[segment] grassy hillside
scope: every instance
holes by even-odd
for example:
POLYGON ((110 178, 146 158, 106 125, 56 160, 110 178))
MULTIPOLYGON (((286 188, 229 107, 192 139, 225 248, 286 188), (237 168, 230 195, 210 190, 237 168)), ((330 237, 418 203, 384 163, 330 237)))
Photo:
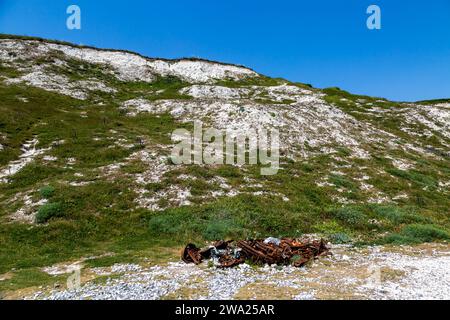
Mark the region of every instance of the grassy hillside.
POLYGON ((296 117, 304 109, 296 97, 275 96, 269 91, 276 86, 288 85, 308 92, 354 121, 347 126, 370 157, 355 157, 351 146, 331 142, 327 146, 333 152, 324 152, 323 147, 306 140, 301 147, 308 156, 283 154, 280 172, 272 176, 261 176, 259 166, 197 165, 175 166, 168 161, 171 145, 170 135, 175 128, 192 128, 192 122, 175 117, 171 110, 159 112, 140 112, 130 117, 123 104, 133 98, 144 99, 150 103, 171 102, 175 104, 204 103, 182 90, 198 84, 174 76, 160 75, 152 82, 122 81, 107 66, 68 57, 56 51, 34 60, 0 60, 0 169, 21 158, 24 144, 33 139, 39 141, 35 149, 43 151, 19 171, 0 183, 0 274, 15 270, 15 280, 0 281, 0 291, 45 281, 46 277, 39 268, 59 262, 110 253, 114 255, 87 261, 92 265, 109 265, 118 261, 134 261, 147 258, 157 262, 174 256, 174 250, 189 242, 203 243, 218 239, 276 236, 296 237, 306 233, 316 233, 336 243, 379 244, 406 244, 450 240, 449 139, 444 132, 436 129, 427 135, 427 122, 411 122, 407 112, 424 104, 443 103, 447 101, 423 102, 416 105, 388 101, 383 99, 354 95, 336 88, 321 90, 283 80, 259 76, 240 80, 222 79, 213 82, 214 86, 231 89, 245 89, 246 96, 239 101, 244 113, 248 105, 289 111, 285 117, 296 117), (113 93, 90 89, 87 99, 78 99, 57 91, 38 87, 25 81, 16 81, 37 65, 50 74, 62 75, 71 83, 96 80, 113 89, 113 93), (385 137, 381 141, 362 140, 364 131, 357 123, 371 128, 385 137), (156 173, 162 166, 164 170, 158 178, 142 182, 137 178, 156 173), (152 209, 139 204, 143 195, 155 201, 152 209), (176 199, 182 190, 189 190, 186 203, 176 199), (388 147, 386 141, 396 142, 394 147, 388 147), (398 167, 399 160, 409 165, 398 167), (238 190, 237 194, 230 196, 230 190, 238 190), (138 157, 143 151, 148 158, 138 157), (215 190, 220 196, 211 195, 215 190))

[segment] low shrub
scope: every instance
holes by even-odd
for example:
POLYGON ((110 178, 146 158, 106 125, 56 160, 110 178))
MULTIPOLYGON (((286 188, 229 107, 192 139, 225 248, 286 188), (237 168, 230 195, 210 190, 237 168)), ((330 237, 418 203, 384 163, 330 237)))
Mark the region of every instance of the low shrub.
POLYGON ((345 224, 352 227, 357 228, 362 228, 368 225, 368 219, 367 217, 362 211, 355 207, 343 207, 333 211, 333 216, 338 219, 345 224))
POLYGON ((224 220, 222 221, 211 221, 206 227, 206 228, 203 233, 203 237, 207 240, 212 240, 210 241, 225 239, 229 236, 230 236, 236 233, 237 229, 237 227, 232 221, 228 220, 224 220))
POLYGON ((40 207, 36 216, 36 222, 40 224, 48 222, 51 218, 64 216, 63 215, 63 208, 61 204, 59 203, 49 203, 40 207))
POLYGON ((376 216, 384 218, 395 224, 421 223, 428 223, 428 224, 432 222, 430 218, 418 214, 413 211, 414 210, 401 208, 395 206, 385 205, 372 205, 371 208, 376 216))
POLYGON ((426 225, 415 224, 409 225, 403 228, 401 233, 406 236, 420 240, 422 242, 431 242, 437 240, 446 240, 450 239, 450 236, 448 232, 444 230, 433 225, 426 225))
POLYGON ((349 243, 353 240, 345 233, 335 233, 337 234, 333 234, 329 237, 329 241, 335 244, 342 244, 349 243))
POLYGON ((431 188, 433 189, 437 187, 437 182, 435 178, 431 176, 415 171, 414 170, 410 171, 402 170, 394 168, 392 168, 385 170, 389 173, 394 176, 404 179, 408 180, 422 187, 426 187, 431 188))
POLYGON ((342 175, 336 174, 331 174, 329 177, 329 181, 337 187, 342 187, 346 188, 350 190, 355 190, 357 189, 354 183, 351 181, 346 177, 342 175))
POLYGON ((164 234, 168 235, 175 234, 179 232, 182 225, 186 226, 185 225, 176 220, 177 216, 167 215, 156 215, 158 216, 151 217, 148 223, 150 231, 155 234, 164 234))
POLYGON ((41 188, 39 192, 40 192, 41 197, 47 199, 51 198, 54 194, 55 192, 55 188, 51 186, 45 186, 41 188))
POLYGON ((411 224, 413 225, 408 225, 403 228, 400 233, 391 234, 384 238, 382 242, 384 243, 397 244, 414 244, 427 242, 431 242, 441 240, 450 240, 450 234, 446 231, 433 225, 429 225, 411 224))

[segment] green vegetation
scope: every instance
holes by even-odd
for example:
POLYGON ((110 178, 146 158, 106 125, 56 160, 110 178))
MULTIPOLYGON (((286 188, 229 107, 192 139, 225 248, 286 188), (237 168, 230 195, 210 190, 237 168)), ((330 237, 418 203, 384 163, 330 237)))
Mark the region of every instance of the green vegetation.
POLYGON ((332 234, 329 238, 329 240, 333 243, 340 244, 344 244, 349 243, 352 241, 350 237, 345 233, 335 233, 337 234, 332 234))
POLYGON ((122 82, 111 76, 108 82, 110 86, 118 89, 118 92, 115 96, 114 102, 119 103, 131 99, 136 98, 136 95, 142 96, 142 98, 152 101, 167 99, 172 99, 187 100, 192 98, 191 96, 180 93, 180 90, 189 85, 189 84, 174 76, 157 77, 155 80, 150 83, 144 82, 122 82))
POLYGON ((64 283, 66 280, 67 276, 52 276, 42 271, 37 268, 26 268, 11 273, 11 279, 0 281, 0 292, 12 291, 27 287, 41 286, 45 284, 64 283))
POLYGON ((2 63, 0 63, 0 75, 2 75, 8 78, 15 78, 20 76, 21 74, 17 69, 13 68, 7 66, 2 63))
POLYGON ((289 82, 285 80, 280 78, 272 78, 265 76, 259 76, 257 77, 249 77, 245 79, 239 80, 230 79, 228 80, 220 80, 215 83, 218 85, 233 88, 247 87, 252 86, 277 86, 289 82))
MULTIPOLYGON (((152 101, 163 99, 193 99, 179 92, 189 84, 176 77, 160 77, 149 83, 119 81, 107 66, 87 63, 74 59, 63 58, 68 64, 64 67, 52 66, 52 71, 66 76, 73 82, 96 78, 117 91, 110 94, 95 92, 85 101, 23 85, 6 85, 0 81, 0 141, 4 149, 0 154, 0 168, 21 157, 23 143, 34 138, 39 140, 37 147, 56 160, 46 161, 41 154, 17 173, 9 177, 9 183, 0 183, 0 274, 13 272, 13 279, 0 282, 0 292, 57 280, 41 272, 38 268, 95 255, 100 257, 86 261, 88 266, 105 266, 121 262, 141 262, 147 259, 154 263, 178 258, 179 248, 189 242, 200 244, 219 239, 262 238, 267 236, 296 237, 306 233, 317 233, 336 243, 415 243, 449 240, 450 221, 449 217, 450 199, 448 191, 442 184, 450 175, 449 158, 430 157, 415 153, 388 149, 376 143, 364 147, 372 154, 370 159, 355 159, 349 147, 330 145, 335 154, 325 154, 312 143, 305 142, 305 149, 314 153, 309 157, 295 160, 281 157, 282 169, 275 176, 260 176, 261 165, 240 167, 227 165, 177 166, 166 160, 171 169, 158 181, 151 180, 146 185, 137 183, 136 176, 152 173, 146 161, 129 157, 137 151, 146 151, 153 162, 160 156, 169 159, 170 136, 174 129, 183 128, 192 129, 192 124, 175 121, 170 113, 127 115, 120 105, 128 99, 142 98, 152 101), (168 191, 173 186, 188 190, 191 206, 164 208, 171 204, 169 195, 158 200, 163 211, 154 211, 137 207, 136 198, 146 191, 149 198, 168 191), (35 225, 10 221, 10 216, 23 207, 25 202, 32 202, 31 214, 35 219, 35 225), (393 166, 392 158, 403 159, 412 165, 410 169, 401 170, 393 166), (391 197, 400 196, 394 201, 372 201, 378 193, 391 197), (225 193, 237 190, 241 193, 228 198, 225 193), (362 188, 364 182, 374 189, 362 188), (48 202, 39 206, 44 198, 48 202)), ((396 135, 400 145, 414 142, 416 138, 401 130, 403 125, 395 114, 387 112, 381 118, 369 113, 373 105, 382 110, 402 110, 403 104, 366 96, 354 95, 337 88, 320 90, 296 83, 297 87, 325 93, 324 99, 346 113, 396 135)), ((278 86, 289 81, 261 76, 235 81, 230 79, 216 82, 220 85, 235 88, 254 86, 278 86)), ((446 150, 438 133, 434 137, 424 137, 422 141, 435 151, 446 150)), ((20 71, 2 64, 0 68, 0 77, 20 77, 20 71)), ((56 52, 35 63, 43 64, 62 57, 56 52)), ((280 104, 263 95, 257 98, 259 103, 280 104)), ((418 126, 410 129, 421 133, 425 128, 418 126)), ((286 99, 280 103, 289 104, 293 100, 286 99)))
POLYGON ((285 99, 281 101, 276 101, 268 99, 260 98, 256 99, 253 100, 256 102, 262 104, 276 105, 277 104, 290 104, 295 103, 295 100, 287 99, 285 99))
POLYGON ((47 199, 51 198, 54 194, 55 192, 55 188, 51 186, 45 186, 40 189, 40 193, 41 197, 47 199))
POLYGON ((429 242, 446 240, 450 240, 450 236, 449 232, 438 227, 433 225, 427 225, 414 224, 406 226, 398 233, 391 234, 381 241, 382 243, 403 244, 416 244, 425 242, 429 242))
POLYGON ((344 224, 350 227, 354 228, 363 229, 368 227, 368 217, 359 208, 351 207, 343 207, 331 212, 333 216, 344 224))
POLYGON ((437 181, 432 177, 428 176, 416 171, 408 171, 396 169, 387 169, 387 172, 393 175, 401 178, 406 179, 422 187, 436 188, 437 186, 437 181))
POLYGON ((355 190, 356 188, 355 184, 352 182, 347 178, 341 175, 336 174, 332 174, 331 176, 330 174, 329 180, 331 183, 338 187, 342 187, 346 188, 350 190, 355 190))
MULTIPOLYGON (((410 140, 415 138, 401 129, 407 127, 412 131, 418 133, 427 131, 425 125, 417 123, 413 125, 407 123, 400 117, 398 112, 408 107, 408 105, 400 102, 389 101, 383 98, 372 97, 363 95, 355 95, 336 87, 322 89, 322 92, 326 94, 324 98, 327 102, 336 106, 346 113, 359 120, 366 121, 375 127, 391 133, 395 135, 400 139, 410 140), (372 110, 374 107, 385 112, 381 114, 372 110)), ((435 135, 423 136, 422 138, 426 143, 434 148, 445 148, 445 144, 442 143, 442 139, 446 139, 439 133, 435 135)), ((447 101, 445 99, 434 101, 428 101, 430 104, 447 101)), ((425 100, 423 103, 427 103, 425 100)))
POLYGON ((173 76, 168 76, 166 77, 160 77, 151 83, 151 89, 157 92, 162 91, 164 92, 148 97, 146 97, 150 100, 169 99, 190 99, 191 97, 187 95, 183 95, 179 93, 179 90, 189 85, 178 78, 173 76))
POLYGON ((48 203, 50 204, 45 204, 41 207, 39 209, 36 216, 36 222, 39 223, 43 223, 48 222, 51 218, 62 217, 64 213, 62 205, 59 203, 48 203))
POLYGON ((432 100, 427 100, 417 101, 417 103, 422 104, 433 104, 446 103, 450 103, 450 99, 434 99, 432 100))
POLYGON ((425 216, 421 215, 416 212, 417 211, 414 207, 410 208, 401 208, 396 206, 390 205, 372 205, 371 207, 375 215, 381 219, 385 219, 394 225, 413 223, 431 223, 431 219, 425 216))

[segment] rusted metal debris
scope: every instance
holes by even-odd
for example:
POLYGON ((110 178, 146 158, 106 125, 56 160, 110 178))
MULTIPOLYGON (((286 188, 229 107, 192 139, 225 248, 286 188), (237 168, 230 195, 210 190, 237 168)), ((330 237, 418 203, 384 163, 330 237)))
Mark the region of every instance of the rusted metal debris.
POLYGON ((255 240, 227 241, 217 241, 212 246, 202 249, 198 248, 193 244, 188 244, 184 249, 182 253, 182 260, 186 263, 191 263, 200 264, 203 260, 212 259, 218 267, 227 268, 236 266, 248 260, 256 264, 263 264, 292 265, 296 267, 300 267, 317 257, 328 254, 329 250, 326 245, 324 240, 308 240, 285 238, 280 239, 272 238, 268 238, 264 240, 259 239, 255 240))

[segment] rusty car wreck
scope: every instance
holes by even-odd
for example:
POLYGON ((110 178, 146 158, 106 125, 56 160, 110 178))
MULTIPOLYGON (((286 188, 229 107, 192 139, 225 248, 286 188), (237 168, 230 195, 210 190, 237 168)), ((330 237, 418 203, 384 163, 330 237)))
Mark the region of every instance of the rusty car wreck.
POLYGON ((182 252, 182 260, 186 263, 200 264, 203 260, 212 259, 216 267, 227 268, 236 266, 247 261, 255 264, 284 265, 292 265, 296 267, 300 267, 320 256, 328 254, 329 250, 326 245, 324 240, 313 240, 285 238, 279 239, 270 237, 266 239, 246 240, 235 241, 233 240, 225 241, 221 240, 215 242, 212 246, 202 249, 191 243, 186 246, 182 252))

